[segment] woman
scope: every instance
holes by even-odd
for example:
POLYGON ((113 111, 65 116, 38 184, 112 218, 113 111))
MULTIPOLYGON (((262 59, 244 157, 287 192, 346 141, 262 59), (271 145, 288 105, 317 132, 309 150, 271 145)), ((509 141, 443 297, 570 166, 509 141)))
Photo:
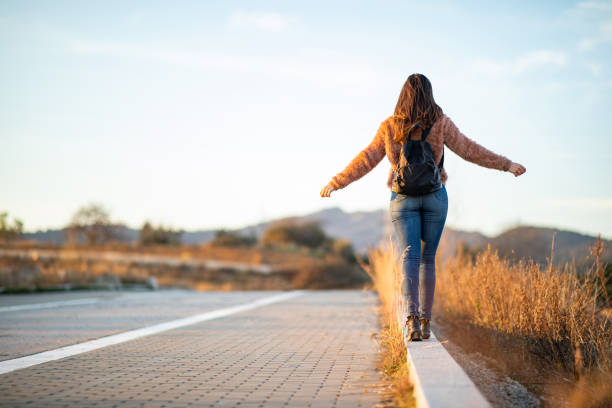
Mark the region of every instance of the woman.
POLYGON ((356 156, 344 170, 336 175, 320 192, 321 197, 329 197, 332 191, 342 188, 362 177, 375 167, 386 155, 391 163, 387 185, 390 189, 397 172, 402 144, 408 139, 419 140, 423 136, 430 145, 434 160, 440 167, 440 187, 435 191, 417 196, 411 196, 391 191, 390 204, 391 217, 400 247, 403 276, 402 293, 404 298, 406 322, 404 329, 405 341, 417 341, 430 336, 430 322, 433 304, 435 281, 435 255, 446 219, 448 200, 445 184, 447 176, 441 162, 444 144, 463 159, 484 167, 511 172, 515 177, 525 173, 525 167, 487 149, 463 135, 435 102, 430 81, 423 74, 413 74, 408 77, 402 89, 393 115, 382 122, 372 142, 356 156), (421 257, 424 265, 423 270, 419 273, 421 257), (424 243, 421 256, 421 239, 424 243), (429 129, 429 133, 423 133, 423 129, 429 129))

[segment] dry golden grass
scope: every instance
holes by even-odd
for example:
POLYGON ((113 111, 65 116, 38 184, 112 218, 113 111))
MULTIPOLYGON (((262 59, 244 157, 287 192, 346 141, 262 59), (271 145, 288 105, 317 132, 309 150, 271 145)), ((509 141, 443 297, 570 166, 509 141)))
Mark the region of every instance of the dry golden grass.
MULTIPOLYGON (((584 274, 578 274, 573 266, 567 264, 562 268, 553 266, 552 259, 544 269, 530 261, 509 262, 490 247, 473 258, 466 256, 455 256, 437 267, 435 312, 456 322, 465 322, 480 328, 514 338, 525 344, 538 346, 528 348, 536 352, 545 366, 558 367, 569 377, 575 380, 571 391, 565 390, 572 407, 605 406, 612 398, 612 324, 606 304, 608 300, 602 292, 606 284, 602 281, 601 262, 595 255, 604 253, 600 241, 591 252, 595 257, 594 267, 584 274)), ((381 361, 384 370, 398 385, 409 376, 405 368, 405 355, 399 324, 399 315, 401 308, 401 273, 395 246, 389 243, 370 250, 370 265, 364 267, 370 275, 381 300, 381 307, 387 327, 382 337, 383 353, 381 361)))
POLYGON ((400 326, 402 305, 401 292, 401 269, 399 263, 395 261, 398 257, 394 244, 390 240, 377 247, 369 250, 369 265, 361 264, 373 281, 373 289, 378 293, 380 300, 379 315, 382 329, 379 338, 379 344, 381 348, 381 353, 378 363, 378 367, 385 375, 390 385, 393 402, 391 406, 403 408, 416 406, 413 395, 413 387, 410 380, 406 357, 406 351, 402 336, 402 327, 400 326))
POLYGON ((489 247, 473 260, 468 257, 454 257, 437 270, 436 299, 437 310, 450 317, 467 321, 477 326, 538 341, 545 347, 541 348, 549 353, 548 357, 577 372, 592 368, 608 369, 612 366, 610 321, 603 314, 598 302, 601 297, 601 286, 595 268, 581 277, 567 264, 563 269, 554 267, 551 261, 547 268, 542 268, 530 261, 514 263, 499 257, 496 251, 489 247), (575 359, 577 352, 582 358, 575 359))
MULTIPOLYGON (((612 322, 607 308, 608 302, 601 259, 604 249, 599 239, 591 249, 594 260, 592 268, 583 274, 578 274, 574 266, 566 263, 563 267, 555 267, 549 258, 547 267, 541 267, 530 261, 511 262, 498 256, 497 252, 489 247, 473 259, 468 256, 452 258, 437 270, 436 299, 436 311, 456 321, 464 321, 479 327, 514 337, 528 346, 530 350, 551 367, 559 367, 565 375, 575 380, 573 387, 555 386, 546 391, 553 394, 566 393, 570 407, 599 407, 612 406, 612 322)), ((541 373, 544 378, 548 373, 541 373)))

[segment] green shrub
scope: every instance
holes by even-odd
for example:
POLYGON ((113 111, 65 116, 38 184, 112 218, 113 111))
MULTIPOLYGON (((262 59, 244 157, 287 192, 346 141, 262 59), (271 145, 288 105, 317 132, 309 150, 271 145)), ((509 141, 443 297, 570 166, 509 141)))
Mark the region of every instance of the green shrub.
POLYGON ((318 264, 313 264, 301 269, 292 280, 293 287, 297 289, 303 288, 314 289, 349 288, 361 287, 367 282, 371 281, 366 272, 356 265, 348 263, 341 259, 330 259, 325 262, 318 264))
POLYGON ((311 248, 315 248, 320 247, 329 239, 317 221, 299 222, 294 218, 278 221, 267 228, 262 237, 262 245, 269 246, 277 244, 294 244, 311 248))
POLYGON ((8 212, 0 212, 0 241, 8 242, 14 240, 18 239, 21 235, 23 231, 23 223, 20 219, 13 218, 12 226, 8 221, 8 212))
POLYGON ((344 239, 338 239, 333 241, 331 247, 331 251, 335 254, 341 257, 350 263, 355 263, 356 261, 354 249, 352 244, 350 240, 344 239))
POLYGON ((253 235, 249 236, 245 236, 240 234, 236 232, 223 229, 218 229, 220 230, 215 231, 215 236, 211 242, 211 245, 218 246, 234 247, 243 246, 254 246, 257 242, 257 238, 253 235))
POLYGON ((140 244, 144 246, 151 245, 181 245, 181 237, 183 233, 183 230, 173 230, 169 228, 165 228, 162 226, 155 227, 151 225, 151 223, 147 221, 143 226, 140 232, 139 239, 140 244))

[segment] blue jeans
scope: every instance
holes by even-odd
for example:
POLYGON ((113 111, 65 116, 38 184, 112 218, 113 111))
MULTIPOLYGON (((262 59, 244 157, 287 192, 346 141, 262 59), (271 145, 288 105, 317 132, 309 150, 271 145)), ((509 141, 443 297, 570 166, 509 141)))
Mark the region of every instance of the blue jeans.
POLYGON ((435 256, 445 223, 448 209, 448 198, 445 186, 434 192, 419 196, 408 196, 392 192, 390 202, 391 219, 395 230, 403 273, 402 293, 406 309, 402 312, 406 315, 420 316, 431 320, 434 296, 435 282, 435 256), (419 272, 421 261, 421 256, 424 264, 423 270, 419 272), (423 241, 423 250, 421 255, 421 240, 423 241))

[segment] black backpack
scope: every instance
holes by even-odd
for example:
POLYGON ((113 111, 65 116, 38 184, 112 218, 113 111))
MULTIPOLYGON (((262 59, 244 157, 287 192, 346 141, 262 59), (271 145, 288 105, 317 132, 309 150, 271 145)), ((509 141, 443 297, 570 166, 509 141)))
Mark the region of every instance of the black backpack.
POLYGON ((441 177, 441 170, 443 166, 444 158, 444 150, 439 167, 436 165, 431 146, 426 140, 432 127, 424 130, 422 135, 421 140, 412 140, 408 138, 403 145, 399 158, 398 170, 392 185, 392 191, 399 194, 414 196, 426 194, 436 191, 442 188, 441 177))

